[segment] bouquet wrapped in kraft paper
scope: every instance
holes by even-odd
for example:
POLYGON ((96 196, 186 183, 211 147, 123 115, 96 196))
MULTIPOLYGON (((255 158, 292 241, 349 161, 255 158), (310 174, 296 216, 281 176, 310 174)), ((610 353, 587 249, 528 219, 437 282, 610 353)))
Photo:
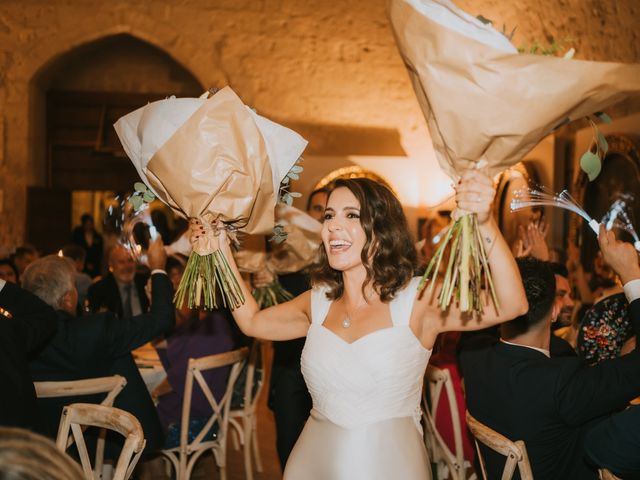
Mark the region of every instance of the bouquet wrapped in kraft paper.
POLYGON ((255 286, 251 292, 262 309, 293 299, 293 295, 284 288, 278 279, 278 275, 301 271, 313 263, 316 258, 321 241, 320 232, 322 225, 317 221, 304 212, 292 206, 280 203, 276 208, 276 223, 286 234, 286 242, 278 242, 276 237, 267 238, 253 235, 242 239, 242 246, 234 255, 237 264, 240 271, 252 274, 262 273, 262 278, 270 278, 269 284, 255 286))
POLYGON ((322 224, 305 212, 294 207, 283 204, 279 204, 276 208, 276 215, 277 223, 283 228, 287 235, 286 242, 272 243, 267 260, 268 269, 278 275, 303 271, 316 261, 322 241, 321 236, 322 224))
MULTIPOLYGON (((504 35, 461 10, 448 0, 389 0, 389 14, 396 41, 428 125, 437 159, 443 170, 455 180, 464 169, 476 167, 480 163, 493 175, 513 165, 555 129, 572 121, 601 111, 640 92, 640 65, 585 61, 538 55, 520 54, 504 35)), ((434 281, 447 242, 454 246, 439 299, 442 308, 446 309, 455 293, 462 311, 482 311, 479 294, 483 269, 486 288, 492 292, 490 274, 480 239, 476 234, 475 219, 461 216, 449 231, 425 276, 425 281, 432 275, 434 281)))
POLYGON ((278 199, 280 184, 302 154, 307 142, 296 133, 257 114, 244 104, 231 88, 226 87, 209 98, 173 98, 151 103, 119 119, 114 126, 127 154, 144 182, 155 195, 181 216, 201 223, 206 234, 196 240, 175 298, 176 304, 194 307, 216 308, 216 290, 221 290, 224 304, 233 310, 244 303, 241 289, 219 248, 218 234, 223 228, 233 237, 237 231, 252 234, 268 234, 274 227, 274 209, 278 199))

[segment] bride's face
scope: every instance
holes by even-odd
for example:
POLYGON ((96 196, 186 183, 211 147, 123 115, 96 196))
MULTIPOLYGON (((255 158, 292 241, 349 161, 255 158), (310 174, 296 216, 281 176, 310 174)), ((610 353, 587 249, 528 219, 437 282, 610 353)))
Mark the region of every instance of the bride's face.
POLYGON ((327 202, 322 230, 322 238, 330 267, 339 271, 345 271, 362 265, 361 253, 366 242, 366 234, 360 222, 360 204, 351 191, 345 187, 340 187, 332 192, 327 202))

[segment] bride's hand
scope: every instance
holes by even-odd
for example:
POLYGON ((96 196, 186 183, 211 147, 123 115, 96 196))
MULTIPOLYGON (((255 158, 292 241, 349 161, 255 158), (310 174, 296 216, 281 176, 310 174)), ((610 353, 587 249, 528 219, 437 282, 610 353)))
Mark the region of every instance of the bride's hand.
POLYGON ((202 243, 201 239, 203 239, 209 235, 209 240, 207 244, 211 245, 211 240, 216 241, 212 244, 218 246, 216 247, 225 250, 229 248, 229 243, 226 229, 224 228, 217 229, 215 224, 213 224, 209 227, 205 227, 200 220, 193 218, 189 220, 189 240, 194 250, 195 250, 198 243, 202 243))
POLYGON ((456 188, 457 216, 461 216, 465 214, 474 213, 477 215, 478 223, 482 224, 488 221, 491 215, 493 201, 495 196, 495 189, 493 181, 488 175, 478 170, 466 170, 462 175, 459 183, 456 188))

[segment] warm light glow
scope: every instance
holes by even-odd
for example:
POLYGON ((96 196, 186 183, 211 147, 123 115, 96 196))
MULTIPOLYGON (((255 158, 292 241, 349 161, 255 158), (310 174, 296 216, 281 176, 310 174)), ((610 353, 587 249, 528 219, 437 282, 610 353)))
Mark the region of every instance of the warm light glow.
POLYGON ((60 249, 57 254, 57 256, 62 257, 64 257, 62 249, 60 249))
POLYGON ((349 160, 358 165, 379 175, 387 181, 395 191, 403 205, 409 207, 432 207, 441 203, 453 194, 452 180, 444 174, 437 164, 420 159, 407 157, 375 156, 348 156, 349 160))

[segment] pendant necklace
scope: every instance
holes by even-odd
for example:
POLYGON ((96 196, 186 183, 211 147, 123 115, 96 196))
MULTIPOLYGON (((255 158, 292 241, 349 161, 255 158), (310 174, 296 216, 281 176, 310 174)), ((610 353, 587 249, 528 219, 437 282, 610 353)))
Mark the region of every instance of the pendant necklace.
MULTIPOLYGON (((342 322, 342 327, 346 329, 350 327, 351 325, 351 321, 349 313, 345 302, 345 306, 346 316, 342 322)), ((357 307, 354 313, 355 313, 361 309, 367 304, 366 300, 365 299, 365 303, 357 307)))

